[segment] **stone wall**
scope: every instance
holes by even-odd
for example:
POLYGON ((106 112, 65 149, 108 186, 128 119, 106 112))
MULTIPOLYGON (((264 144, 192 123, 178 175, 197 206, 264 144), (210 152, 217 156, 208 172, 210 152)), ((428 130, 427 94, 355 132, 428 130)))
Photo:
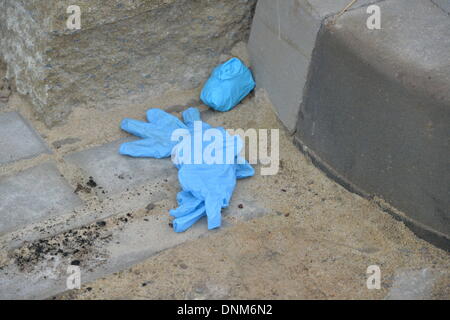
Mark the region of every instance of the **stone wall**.
POLYGON ((3 0, 0 4, 0 56, 8 65, 7 77, 16 79, 18 93, 30 95, 37 115, 50 127, 64 120, 75 106, 91 106, 101 108, 110 108, 126 102, 142 102, 149 98, 159 95, 170 88, 189 89, 200 86, 223 53, 228 53, 235 43, 248 38, 256 0, 114 0, 110 1, 94 0, 81 0, 77 2, 81 9, 81 31, 67 30, 66 21, 69 15, 65 12, 72 1, 64 0, 3 0))

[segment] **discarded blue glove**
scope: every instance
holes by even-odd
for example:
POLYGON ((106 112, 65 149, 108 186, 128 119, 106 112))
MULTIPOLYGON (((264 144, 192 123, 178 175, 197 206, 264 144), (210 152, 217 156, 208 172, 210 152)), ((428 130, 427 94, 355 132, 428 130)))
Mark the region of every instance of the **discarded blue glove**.
POLYGON ((174 218, 173 224, 175 232, 184 232, 205 215, 208 219, 208 229, 213 229, 221 226, 221 210, 228 206, 236 184, 236 180, 255 175, 251 165, 239 156, 244 144, 239 136, 231 136, 222 128, 213 128, 208 124, 201 121, 198 109, 190 108, 183 113, 183 122, 159 109, 152 109, 147 112, 148 123, 127 119, 122 122, 122 129, 145 139, 129 143, 124 143, 119 150, 121 154, 137 157, 151 157, 162 158, 172 156, 172 160, 179 171, 178 175, 182 190, 177 196, 179 208, 169 211, 174 218), (172 139, 176 129, 182 129, 182 141, 172 139), (204 134, 209 132, 214 134, 214 139, 206 139, 204 134), (208 157, 208 150, 213 152, 208 157))
POLYGON ((201 99, 205 104, 218 111, 226 112, 232 109, 246 97, 255 87, 255 83, 250 70, 237 58, 232 58, 214 69, 211 76, 205 85, 201 93, 201 99))
MULTIPOLYGON (((221 223, 221 218, 220 213, 221 209, 228 206, 231 197, 236 183, 236 179, 240 179, 253 176, 254 170, 251 165, 238 155, 244 146, 239 136, 232 137, 222 128, 216 128, 224 139, 223 140, 222 164, 205 164, 210 159, 205 159, 205 149, 211 147, 211 143, 207 143, 203 142, 201 147, 197 151, 190 143, 191 154, 187 159, 190 163, 185 163, 180 158, 183 151, 181 142, 174 149, 173 156, 173 160, 179 171, 179 180, 183 190, 177 196, 179 208, 169 211, 174 218, 174 230, 177 232, 182 232, 188 229, 201 218, 208 215, 208 228, 213 229, 219 227, 221 223), (203 157, 201 163, 195 165, 195 156, 200 152, 203 157), (232 161, 227 165, 226 152, 231 151, 232 161)), ((197 109, 191 108, 183 112, 183 118, 188 128, 191 139, 188 143, 191 142, 196 133, 201 134, 204 138, 204 132, 212 127, 206 123, 201 122, 199 113, 197 109)))
POLYGON ((124 119, 121 124, 121 128, 125 131, 143 139, 121 144, 120 151, 119 149, 120 154, 135 157, 141 157, 164 158, 169 157, 173 148, 177 142, 171 140, 171 135, 174 130, 187 127, 179 119, 159 109, 151 109, 147 111, 147 122, 130 119, 124 119))
POLYGON ((191 140, 186 145, 182 142, 175 147, 172 157, 175 164, 179 170, 178 176, 181 187, 183 191, 178 194, 177 199, 180 207, 170 212, 176 218, 173 223, 175 232, 184 232, 203 216, 207 215, 208 221, 208 229, 214 229, 221 226, 221 210, 228 206, 236 185, 236 180, 254 175, 254 169, 239 155, 243 147, 243 143, 239 136, 231 136, 222 128, 212 128, 209 124, 201 122, 198 110, 194 108, 190 108, 183 113, 183 119, 188 128, 191 140), (208 133, 216 133, 214 139, 205 139, 209 129, 215 130, 208 133), (195 146, 194 142, 199 135, 201 139, 201 146, 195 146), (218 143, 215 149, 220 155, 206 152, 214 149, 214 143, 218 143), (186 157, 181 161, 182 153, 190 152, 190 157, 186 157), (196 158, 201 160, 196 162, 196 158))

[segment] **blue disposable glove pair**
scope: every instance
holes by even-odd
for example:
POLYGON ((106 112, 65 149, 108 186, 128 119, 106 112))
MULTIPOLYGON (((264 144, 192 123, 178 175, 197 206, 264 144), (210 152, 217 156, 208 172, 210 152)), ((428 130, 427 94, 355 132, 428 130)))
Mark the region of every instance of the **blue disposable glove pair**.
POLYGON ((228 206, 236 184, 236 180, 254 175, 254 170, 251 165, 239 156, 244 144, 238 135, 232 137, 222 128, 215 128, 215 132, 219 134, 219 138, 223 139, 221 144, 222 160, 211 164, 208 159, 203 159, 204 152, 210 149, 217 141, 212 139, 205 141, 204 134, 211 126, 201 121, 199 110, 191 107, 183 113, 184 123, 177 118, 159 109, 152 109, 147 112, 148 123, 129 119, 122 120, 122 129, 144 139, 125 143, 120 148, 120 154, 136 157, 148 157, 163 158, 171 156, 175 165, 179 170, 178 176, 182 190, 177 196, 179 208, 169 211, 174 218, 173 224, 175 232, 184 232, 201 218, 207 215, 208 221, 208 229, 214 229, 221 226, 221 210, 228 206), (172 135, 176 129, 182 129, 188 136, 184 135, 183 141, 172 141, 172 135), (195 147, 195 134, 201 134, 200 146, 195 147), (201 153, 202 158, 200 162, 195 162, 195 157, 201 153), (189 157, 183 157, 187 151, 191 151, 189 157), (227 154, 233 161, 226 161, 227 154))
POLYGON ((250 70, 237 58, 232 58, 214 69, 211 76, 205 85, 201 93, 201 100, 208 106, 218 111, 228 111, 235 107, 239 103, 255 88, 255 82, 250 70))

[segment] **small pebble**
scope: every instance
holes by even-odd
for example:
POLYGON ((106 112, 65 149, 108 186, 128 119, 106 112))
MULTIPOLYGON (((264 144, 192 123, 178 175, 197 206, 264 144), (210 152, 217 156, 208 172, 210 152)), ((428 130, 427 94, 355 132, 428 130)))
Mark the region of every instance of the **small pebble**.
POLYGON ((78 266, 80 265, 80 261, 78 260, 73 260, 71 263, 71 265, 78 266))

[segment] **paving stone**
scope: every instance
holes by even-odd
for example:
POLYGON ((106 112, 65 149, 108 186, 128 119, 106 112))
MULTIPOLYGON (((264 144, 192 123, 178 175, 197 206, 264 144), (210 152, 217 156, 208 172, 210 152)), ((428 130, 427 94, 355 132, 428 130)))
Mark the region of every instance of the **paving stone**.
MULTIPOLYGON (((182 233, 175 233, 170 225, 171 220, 168 214, 160 215, 154 213, 143 218, 138 218, 123 222, 122 226, 112 231, 106 231, 109 240, 104 243, 95 243, 92 253, 83 257, 81 264, 82 275, 81 280, 85 283, 125 269, 156 254, 165 250, 199 238, 216 234, 224 228, 234 225, 240 221, 246 221, 259 216, 268 211, 259 208, 255 202, 244 200, 245 196, 235 198, 225 214, 222 229, 208 230, 206 217, 202 219, 186 232, 182 233), (107 252, 105 260, 101 263, 96 254, 107 252), (240 209, 236 206, 243 203, 244 208, 240 209)), ((15 265, 10 265, 0 271, 0 299, 44 299, 67 290, 66 283, 67 276, 66 269, 73 258, 70 254, 68 257, 57 258, 51 261, 44 259, 33 265, 33 271, 28 273, 18 271, 15 265)))
POLYGON ((420 270, 404 270, 396 273, 393 284, 388 294, 385 298, 387 300, 415 300, 430 299, 432 296, 433 287, 439 275, 427 268, 420 270))
POLYGON ((65 157, 68 162, 75 165, 83 170, 88 177, 92 176, 98 186, 103 188, 106 194, 111 194, 123 192, 130 187, 161 179, 165 179, 170 176, 176 175, 177 171, 170 159, 132 158, 118 154, 119 147, 122 143, 127 141, 127 139, 122 139, 102 146, 71 154, 65 157))
POLYGON ((42 139, 32 127, 16 112, 7 112, 9 113, 0 114, 0 165, 23 159, 31 158, 43 153, 51 153, 42 139))
POLYGON ((447 0, 433 0, 431 1, 443 10, 449 14, 450 14, 450 2, 447 0))
POLYGON ((58 215, 66 213, 78 206, 82 205, 82 201, 74 193, 72 189, 62 177, 55 164, 49 162, 24 171, 16 175, 5 177, 0 179, 0 233, 12 231, 21 226, 35 222, 58 215))

